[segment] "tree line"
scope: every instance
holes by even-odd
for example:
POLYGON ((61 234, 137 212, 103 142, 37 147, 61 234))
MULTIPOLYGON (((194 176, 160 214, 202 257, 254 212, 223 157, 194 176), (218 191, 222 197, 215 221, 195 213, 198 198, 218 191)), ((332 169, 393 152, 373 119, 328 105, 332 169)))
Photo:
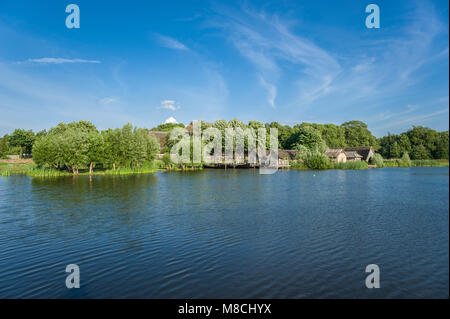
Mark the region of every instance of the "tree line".
POLYGON ((42 131, 35 135, 30 131, 16 130, 9 136, 3 137, 1 143, 3 152, 8 151, 7 147, 20 147, 20 156, 25 152, 31 153, 34 161, 37 165, 60 170, 67 170, 77 175, 80 169, 89 169, 89 173, 93 173, 95 167, 99 165, 103 168, 119 169, 124 168, 138 168, 146 162, 154 160, 159 152, 159 144, 155 137, 150 136, 147 129, 133 127, 130 123, 121 128, 111 129, 99 132, 93 124, 87 121, 80 121, 67 124, 61 123, 47 131, 42 131))
MULTIPOLYGON (((210 123, 202 122, 202 130, 212 126, 221 130, 223 137, 226 128, 231 127, 235 128, 239 127, 244 129, 248 127, 255 129, 262 128, 268 129, 273 128, 278 128, 278 140, 280 149, 295 149, 306 155, 308 150, 315 150, 322 153, 328 148, 336 148, 366 146, 371 146, 385 158, 401 158, 406 152, 413 160, 440 159, 449 159, 449 131, 440 132, 420 126, 415 126, 406 132, 396 135, 391 134, 377 139, 370 131, 366 123, 359 121, 349 121, 340 125, 328 124, 303 123, 292 126, 284 125, 274 122, 264 124, 258 121, 251 121, 246 124, 236 118, 230 121, 220 120, 210 123)), ((170 131, 175 127, 184 127, 184 124, 164 124, 151 129, 157 131, 170 131)), ((169 141, 165 151, 174 143, 169 141)))
POLYGON ((382 156, 386 158, 400 158, 406 153, 410 155, 411 159, 416 160, 439 159, 449 159, 449 131, 442 132, 438 132, 434 130, 420 126, 415 126, 406 132, 397 135, 393 134, 389 134, 386 136, 378 139, 379 146, 379 151, 382 156))
MULTIPOLYGON (((32 154, 34 161, 39 164, 59 169, 68 169, 75 172, 82 168, 88 167, 91 172, 97 165, 114 169, 125 167, 131 168, 140 166, 146 161, 154 159, 159 151, 159 145, 156 139, 149 135, 147 129, 135 128, 130 123, 119 129, 110 129, 100 132, 90 122, 81 121, 67 124, 61 123, 48 131, 43 130, 35 134, 30 130, 17 129, 10 135, 6 135, 0 139, 0 157, 13 154, 32 154)), ((211 127, 218 128, 224 136, 226 128, 266 128, 268 132, 272 128, 278 128, 278 141, 280 149, 297 149, 305 157, 312 150, 322 153, 329 147, 333 148, 363 146, 372 146, 385 158, 401 158, 406 152, 413 160, 440 159, 449 159, 449 131, 440 132, 420 126, 415 126, 406 132, 397 135, 391 134, 377 139, 370 131, 366 123, 359 121, 349 121, 340 125, 328 124, 303 123, 292 126, 284 125, 274 122, 264 124, 258 121, 251 121, 246 124, 238 119, 229 120, 218 120, 213 123, 202 122, 202 130, 211 127)), ((186 127, 182 124, 169 124, 160 124, 150 130, 155 131, 170 131, 176 127, 191 129, 191 124, 186 127)), ((162 152, 167 152, 174 141, 170 141, 162 152)))

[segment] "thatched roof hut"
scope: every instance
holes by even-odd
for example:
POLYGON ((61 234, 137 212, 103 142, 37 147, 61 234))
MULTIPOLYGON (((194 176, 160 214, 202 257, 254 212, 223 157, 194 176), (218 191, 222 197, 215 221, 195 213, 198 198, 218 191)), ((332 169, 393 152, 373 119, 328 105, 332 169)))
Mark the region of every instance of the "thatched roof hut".
POLYGON ((351 151, 355 152, 361 156, 362 156, 362 159, 368 162, 370 161, 370 160, 374 155, 374 151, 372 147, 373 146, 361 146, 359 147, 345 147, 344 150, 346 152, 351 152, 351 151))
POLYGON ((297 150, 284 150, 280 149, 279 151, 278 149, 278 157, 279 159, 290 160, 295 160, 296 156, 298 152, 297 150))
POLYGON ((336 163, 345 162, 347 161, 347 156, 343 149, 344 148, 330 148, 325 151, 325 155, 336 163))
POLYGON ((363 157, 355 151, 344 151, 345 154, 347 158, 347 161, 358 161, 362 159, 363 157))
POLYGON ((374 154, 373 148, 370 146, 364 146, 360 147, 356 147, 334 148, 329 148, 324 154, 331 159, 336 162, 346 162, 347 160, 351 161, 358 160, 364 160, 368 162, 370 161, 374 154))
POLYGON ((149 131, 149 134, 155 136, 158 141, 160 145, 160 149, 164 148, 166 144, 166 138, 169 133, 170 132, 158 131, 149 131))

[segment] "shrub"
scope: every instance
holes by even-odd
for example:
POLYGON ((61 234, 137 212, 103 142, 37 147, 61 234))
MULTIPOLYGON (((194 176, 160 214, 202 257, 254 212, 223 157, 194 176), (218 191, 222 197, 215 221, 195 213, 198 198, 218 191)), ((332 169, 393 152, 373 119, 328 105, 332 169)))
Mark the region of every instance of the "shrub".
POLYGON ((316 151, 314 151, 308 153, 304 161, 304 163, 308 168, 313 169, 319 169, 317 170, 324 169, 329 169, 333 167, 333 165, 329 158, 320 152, 316 151))
POLYGON ((381 154, 377 153, 375 154, 374 155, 371 160, 371 163, 376 165, 378 168, 382 168, 384 165, 383 156, 382 158, 381 154))
POLYGON ((295 169, 308 169, 308 168, 304 163, 303 161, 297 160, 295 161, 290 161, 290 168, 295 169))
POLYGON ((400 160, 397 161, 399 165, 399 167, 410 167, 412 163, 411 162, 409 155, 407 152, 405 152, 400 160))
POLYGON ((304 161, 307 157, 309 153, 310 155, 310 151, 306 146, 298 144, 293 148, 296 149, 298 151, 296 155, 296 159, 302 161, 304 161))
POLYGON ((163 164, 164 167, 167 168, 171 167, 173 163, 172 161, 169 153, 165 153, 162 158, 161 160, 163 164))

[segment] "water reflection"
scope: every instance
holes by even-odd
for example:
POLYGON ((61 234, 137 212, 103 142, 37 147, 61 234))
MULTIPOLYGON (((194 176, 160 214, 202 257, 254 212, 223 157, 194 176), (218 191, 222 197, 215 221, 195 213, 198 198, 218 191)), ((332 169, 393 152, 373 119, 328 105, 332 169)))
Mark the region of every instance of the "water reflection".
POLYGON ((448 297, 448 168, 399 169, 393 168, 361 171, 280 171, 273 175, 259 175, 257 170, 207 170, 196 172, 178 172, 131 176, 82 176, 75 178, 32 179, 22 176, 0 179, 0 297, 201 298, 397 297, 448 297), (364 288, 365 265, 377 263, 383 271, 382 289, 372 292, 364 288), (81 268, 83 289, 68 292, 64 285, 65 265, 76 262, 81 268))

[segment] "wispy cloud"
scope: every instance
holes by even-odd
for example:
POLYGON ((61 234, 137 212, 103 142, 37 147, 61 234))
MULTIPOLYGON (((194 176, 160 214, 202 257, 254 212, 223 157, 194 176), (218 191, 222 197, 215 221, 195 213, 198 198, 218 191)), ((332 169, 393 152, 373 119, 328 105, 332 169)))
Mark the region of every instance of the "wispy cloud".
POLYGON ((97 93, 90 76, 82 78, 71 78, 69 83, 62 81, 55 77, 48 77, 44 75, 31 75, 25 70, 0 62, 0 113, 4 115, 0 117, 0 134, 7 133, 18 127, 25 127, 38 131, 44 128, 49 128, 61 121, 67 122, 86 119, 88 113, 88 119, 97 125, 99 129, 105 129, 109 127, 117 127, 129 122, 139 125, 145 126, 144 117, 136 117, 129 112, 129 107, 117 105, 116 103, 107 105, 99 104, 97 93), (110 109, 114 106, 113 111, 110 109), (50 114, 53 116, 45 116, 50 114))
MULTIPOLYGON (((303 33, 297 27, 302 21, 293 21, 267 11, 257 11, 244 6, 238 11, 225 6, 216 7, 216 16, 208 22, 210 26, 221 31, 221 35, 248 61, 254 66, 258 85, 266 92, 266 101, 271 107, 275 107, 275 99, 282 101, 281 107, 289 111, 291 115, 304 117, 321 115, 322 120, 328 114, 333 114, 332 121, 338 121, 350 113, 371 124, 379 125, 382 118, 386 126, 390 120, 411 120, 419 117, 416 104, 425 102, 426 96, 419 100, 415 99, 404 111, 395 105, 404 98, 410 95, 413 87, 426 82, 433 72, 428 66, 434 63, 440 63, 448 57, 448 43, 442 47, 437 40, 448 31, 448 25, 440 21, 431 4, 419 2, 413 11, 404 12, 408 22, 403 26, 393 29, 383 28, 376 33, 362 27, 358 34, 349 35, 353 43, 346 47, 345 53, 319 44, 312 36, 316 33, 303 33)), ((327 34, 321 43, 327 43, 327 34)), ((429 113, 434 114, 439 111, 435 109, 429 113)))
POLYGON ((185 22, 190 22, 198 19, 202 17, 202 15, 198 13, 192 16, 184 18, 180 18, 174 19, 174 21, 185 22))
POLYGON ((262 86, 266 88, 267 92, 267 102, 274 108, 276 108, 275 104, 275 100, 277 93, 277 88, 273 85, 269 83, 261 76, 260 77, 260 82, 262 86))
POLYGON ((89 63, 98 64, 102 62, 98 60, 74 59, 58 58, 49 57, 45 57, 43 58, 29 59, 24 61, 20 61, 16 63, 19 64, 57 64, 76 63, 89 63))
POLYGON ((156 37, 159 43, 164 47, 171 49, 188 51, 189 49, 188 47, 179 41, 173 38, 166 36, 158 34, 157 33, 156 37))
POLYGON ((226 9, 219 13, 227 19, 210 22, 213 26, 221 28, 228 39, 240 53, 244 57, 254 64, 258 73, 262 75, 259 81, 262 87, 269 91, 269 103, 273 108, 277 89, 277 82, 283 71, 283 65, 291 64, 299 76, 297 80, 298 90, 304 102, 309 103, 328 93, 331 85, 341 71, 341 67, 337 60, 328 52, 311 41, 292 32, 287 23, 276 15, 268 15, 262 12, 254 12, 245 7, 241 12, 232 12, 226 9))
POLYGON ((106 105, 117 102, 118 100, 117 98, 111 97, 106 97, 99 100, 99 104, 106 105))
POLYGON ((178 110, 181 107, 177 106, 176 105, 176 101, 174 100, 164 100, 160 102, 160 107, 159 105, 158 109, 166 109, 174 111, 178 110))
POLYGON ((403 126, 409 127, 413 125, 424 125, 426 121, 430 120, 433 118, 449 113, 449 108, 443 108, 430 113, 430 112, 425 113, 412 116, 404 117, 400 117, 386 123, 380 126, 376 127, 376 129, 386 129, 395 128, 403 126))
POLYGON ((405 109, 398 112, 384 111, 377 115, 371 120, 374 122, 385 121, 394 118, 400 118, 400 117, 411 113, 417 110, 417 105, 408 104, 405 109))

